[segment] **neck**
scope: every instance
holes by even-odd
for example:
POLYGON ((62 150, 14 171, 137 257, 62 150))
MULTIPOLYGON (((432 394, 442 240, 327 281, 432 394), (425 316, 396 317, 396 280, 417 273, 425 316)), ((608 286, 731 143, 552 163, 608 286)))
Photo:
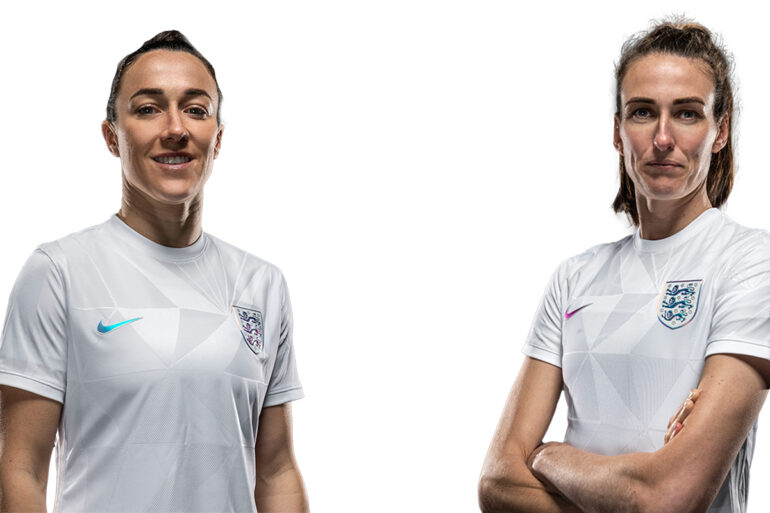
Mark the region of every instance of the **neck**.
POLYGON ((659 240, 675 234, 684 228, 706 210, 712 207, 705 190, 705 185, 686 197, 675 200, 651 200, 637 193, 636 201, 639 217, 640 235, 642 239, 653 240, 659 240))
POLYGON ((202 193, 188 201, 180 204, 163 204, 151 198, 124 182, 122 199, 118 217, 136 232, 153 241, 164 246, 181 248, 192 245, 201 236, 202 204, 202 193))

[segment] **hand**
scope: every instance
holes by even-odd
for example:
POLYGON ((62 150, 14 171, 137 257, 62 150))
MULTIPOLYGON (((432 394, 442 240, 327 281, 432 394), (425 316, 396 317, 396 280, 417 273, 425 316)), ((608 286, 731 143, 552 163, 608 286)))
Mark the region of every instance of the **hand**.
POLYGON ((688 397, 682 404, 678 411, 668 420, 667 431, 664 437, 664 445, 668 443, 683 429, 686 419, 692 411, 694 404, 700 396, 700 389, 692 389, 688 397))
POLYGON ((527 466, 535 477, 542 482, 545 488, 549 493, 561 495, 560 491, 554 487, 551 483, 544 478, 542 474, 535 469, 536 462, 538 455, 550 446, 559 445, 559 442, 554 442, 542 443, 539 446, 535 448, 527 459, 527 466))

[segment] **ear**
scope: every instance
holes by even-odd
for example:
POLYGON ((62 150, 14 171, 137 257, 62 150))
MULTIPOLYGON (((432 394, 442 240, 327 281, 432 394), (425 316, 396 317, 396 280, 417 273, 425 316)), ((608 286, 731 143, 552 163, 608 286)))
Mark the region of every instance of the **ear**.
POLYGON ((101 125, 102 133, 108 149, 113 156, 119 157, 118 140, 114 125, 111 121, 104 120, 101 125))
POLYGON ((613 118, 614 119, 613 142, 615 148, 622 157, 623 155, 623 145, 622 140, 620 134, 620 119, 618 114, 616 113, 613 118))
POLYGON ((220 151, 222 138, 224 127, 224 125, 220 125, 216 136, 216 141, 214 151, 214 156, 215 160, 217 158, 220 151))
POLYGON ((717 153, 723 149, 726 146, 729 135, 729 117, 726 113, 719 122, 718 125, 718 132, 712 147, 712 153, 717 153))

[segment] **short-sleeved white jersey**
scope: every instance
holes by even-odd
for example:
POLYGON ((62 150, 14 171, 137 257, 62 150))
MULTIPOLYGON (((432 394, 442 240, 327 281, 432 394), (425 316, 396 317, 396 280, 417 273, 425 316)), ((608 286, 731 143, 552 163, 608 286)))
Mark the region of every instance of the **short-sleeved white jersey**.
POLYGON ((303 397, 293 354, 291 308, 285 282, 278 268, 204 233, 191 247, 167 248, 144 238, 114 216, 104 223, 39 247, 26 263, 12 291, 0 347, 0 383, 30 391, 63 403, 57 446, 58 483, 55 512, 254 512, 255 447, 260 409, 303 397))
MULTIPOLYGON (((705 357, 716 353, 736 353, 770 359, 770 233, 748 229, 733 222, 719 210, 711 208, 675 235, 661 240, 643 240, 638 233, 614 243, 597 246, 562 263, 547 288, 523 350, 526 355, 561 367, 570 420, 564 440, 580 449, 610 455, 641 451, 653 452, 662 446, 668 419, 699 380, 705 357)), ((751 459, 756 429, 754 425, 711 509, 710 513, 745 512, 751 459)))

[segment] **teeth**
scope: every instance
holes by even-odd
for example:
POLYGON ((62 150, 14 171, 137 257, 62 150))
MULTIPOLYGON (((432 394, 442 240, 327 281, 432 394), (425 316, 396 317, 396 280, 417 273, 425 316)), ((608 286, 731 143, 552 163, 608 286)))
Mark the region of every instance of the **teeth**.
POLYGON ((169 157, 163 156, 165 157, 156 157, 152 159, 160 163, 169 164, 179 164, 189 162, 191 158, 184 156, 167 156, 169 157))

